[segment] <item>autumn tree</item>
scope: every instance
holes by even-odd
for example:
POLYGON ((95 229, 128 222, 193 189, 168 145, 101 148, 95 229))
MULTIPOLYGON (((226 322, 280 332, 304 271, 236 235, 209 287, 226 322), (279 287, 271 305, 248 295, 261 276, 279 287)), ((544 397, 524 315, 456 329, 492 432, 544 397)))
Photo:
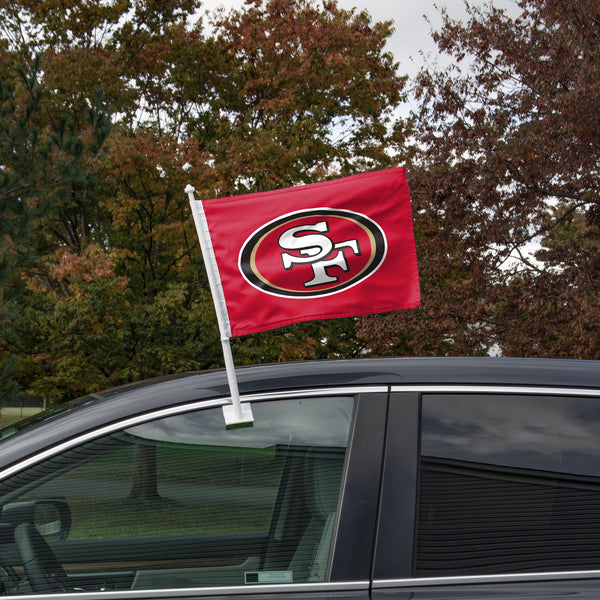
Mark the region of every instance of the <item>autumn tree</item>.
POLYGON ((24 201, 23 195, 35 181, 35 172, 44 169, 39 160, 32 161, 36 144, 36 131, 31 119, 38 109, 41 95, 40 90, 23 74, 20 82, 16 72, 11 73, 7 69, 0 80, 0 135, 4 143, 0 147, 0 164, 4 165, 0 172, 0 320, 5 324, 0 349, 0 396, 13 390, 15 386, 15 373, 16 359, 6 348, 14 338, 9 324, 20 315, 16 301, 21 290, 18 274, 33 262, 34 254, 29 246, 33 233, 35 210, 24 201), (28 92, 23 106, 19 102, 19 83, 23 83, 28 92))
POLYGON ((247 1, 243 10, 222 13, 213 18, 215 37, 203 61, 192 62, 192 69, 203 63, 207 76, 199 79, 192 70, 190 84, 183 88, 190 107, 190 133, 214 158, 221 182, 220 193, 248 192, 288 186, 390 165, 394 161, 389 155, 404 143, 404 130, 392 127, 393 112, 403 98, 404 79, 397 75, 395 62, 384 46, 392 31, 390 22, 372 23, 369 13, 343 10, 330 0, 320 4, 304 0, 247 1))
POLYGON ((14 389, 18 378, 20 353, 27 347, 31 353, 31 341, 36 335, 28 316, 30 295, 26 280, 35 280, 41 285, 48 285, 49 280, 39 268, 45 257, 77 241, 76 231, 82 229, 90 233, 94 228, 94 218, 89 211, 74 210, 93 183, 94 161, 110 129, 110 121, 98 94, 95 105, 86 110, 79 126, 75 126, 68 114, 57 113, 55 119, 47 120, 49 94, 40 83, 39 62, 34 60, 29 70, 17 63, 15 57, 10 69, 5 65, 3 78, 0 82, 0 196, 0 315, 3 325, 0 340, 0 359, 2 363, 1 387, 4 392, 14 389))
MULTIPOLYGON (((149 376, 221 365, 219 337, 201 256, 184 188, 191 181, 203 198, 307 182, 393 164, 392 154, 402 147, 405 131, 393 123, 393 111, 403 99, 404 81, 384 46, 391 32, 391 23, 373 23, 366 12, 340 10, 334 2, 316 3, 300 0, 249 2, 240 10, 201 16, 196 0, 151 1, 75 0, 58 11, 56 0, 0 2, 0 35, 11 58, 29 66, 38 57, 43 87, 48 90, 41 127, 68 142, 81 149, 77 181, 66 171, 59 177, 66 185, 52 192, 58 210, 40 220, 37 234, 47 247, 20 278, 28 293, 22 301, 23 315, 15 324, 19 345, 13 348, 20 361, 16 381, 21 387, 59 401, 96 389, 149 376), (89 118, 94 113, 100 125, 110 116, 109 137, 97 138, 89 118)), ((289 327, 275 335, 259 335, 237 340, 234 349, 238 363, 357 354, 360 350, 351 320, 289 327)))
POLYGON ((597 281, 600 275, 599 233, 600 143, 598 116, 600 109, 600 9, 594 0, 519 0, 511 14, 487 4, 484 8, 467 7, 469 18, 464 22, 455 21, 443 10, 443 27, 433 35, 440 51, 452 59, 449 69, 423 69, 415 83, 420 108, 416 133, 420 151, 411 178, 423 289, 423 309, 409 313, 366 320, 364 332, 372 337, 372 346, 382 352, 404 351, 439 354, 467 354, 493 352, 530 356, 600 357, 600 346, 596 334, 600 311, 597 281))
POLYGON ((42 93, 35 79, 15 70, 11 74, 9 70, 0 80, 0 133, 3 142, 0 148, 0 163, 3 167, 0 171, 0 234, 2 238, 2 245, 0 249, 0 302, 2 306, 13 297, 17 290, 19 282, 15 275, 32 260, 32 253, 29 247, 34 228, 33 223, 35 216, 44 210, 28 205, 24 197, 41 177, 47 165, 43 159, 48 150, 39 139, 34 119, 39 112, 42 93))

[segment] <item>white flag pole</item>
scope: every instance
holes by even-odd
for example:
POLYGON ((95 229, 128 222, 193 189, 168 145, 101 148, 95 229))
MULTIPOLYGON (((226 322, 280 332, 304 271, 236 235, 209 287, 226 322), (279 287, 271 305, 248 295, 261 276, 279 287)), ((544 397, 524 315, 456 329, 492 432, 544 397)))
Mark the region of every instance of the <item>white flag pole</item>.
POLYGON ((222 407, 227 427, 241 427, 253 424, 253 418, 249 403, 241 405, 230 342, 231 332, 229 319, 223 290, 213 249, 205 213, 201 201, 197 201, 194 196, 195 188, 189 184, 184 190, 189 199, 200 243, 217 317, 227 376, 231 397, 231 405, 222 407))

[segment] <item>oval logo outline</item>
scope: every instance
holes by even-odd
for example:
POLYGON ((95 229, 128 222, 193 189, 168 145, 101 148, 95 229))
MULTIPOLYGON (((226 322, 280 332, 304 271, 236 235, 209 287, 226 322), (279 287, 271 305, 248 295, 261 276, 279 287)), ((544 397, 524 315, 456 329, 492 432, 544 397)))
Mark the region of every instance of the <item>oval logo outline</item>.
MULTIPOLYGON (((376 272, 383 263, 387 254, 388 246, 384 231, 374 220, 361 213, 345 209, 323 208, 297 210, 276 218, 257 229, 248 237, 242 246, 238 259, 238 267, 244 278, 248 283, 258 290, 271 295, 282 297, 311 299, 336 294, 360 283, 376 272), (358 273, 353 274, 350 278, 334 284, 328 287, 315 290, 305 289, 292 289, 279 286, 272 282, 257 266, 257 253, 265 239, 277 229, 287 224, 291 224, 304 218, 322 219, 328 217, 346 220, 352 222, 370 240, 368 258, 358 273)), ((303 260, 297 257, 297 262, 308 262, 308 259, 303 260)), ((279 247, 280 253, 284 255, 285 249, 279 247)))

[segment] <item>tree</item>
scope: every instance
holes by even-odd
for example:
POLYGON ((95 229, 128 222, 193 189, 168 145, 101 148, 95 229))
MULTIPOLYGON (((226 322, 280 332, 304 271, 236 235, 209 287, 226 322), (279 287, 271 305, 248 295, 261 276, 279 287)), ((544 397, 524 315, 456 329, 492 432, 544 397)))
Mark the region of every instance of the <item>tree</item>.
POLYGON ((575 210, 561 203, 551 211, 548 233, 543 238, 543 246, 535 255, 547 268, 534 267, 511 278, 505 287, 497 306, 499 328, 498 337, 505 352, 521 356, 572 357, 598 360, 600 356, 598 337, 600 322, 598 278, 600 274, 600 233, 597 206, 582 210, 575 210), (528 323, 528 327, 523 328, 520 323, 528 323))
POLYGON ((42 94, 38 85, 21 71, 20 78, 15 71, 0 80, 0 122, 2 141, 0 148, 0 163, 3 167, 0 171, 0 232, 2 244, 0 248, 0 307, 6 308, 6 302, 12 299, 17 290, 19 282, 15 276, 26 265, 31 262, 33 252, 28 248, 33 232, 33 221, 37 212, 35 207, 29 205, 24 196, 30 191, 47 167, 45 157, 49 152, 40 140, 34 119, 38 113, 42 94))
POLYGON ((421 106, 415 131, 420 150, 411 183, 416 216, 423 289, 423 309, 412 314, 366 320, 364 333, 382 336, 376 348, 390 351, 401 346, 438 353, 479 353, 494 350, 512 354, 584 357, 600 357, 600 343, 585 331, 598 322, 598 238, 600 139, 598 118, 600 107, 600 10, 594 0, 519 0, 516 17, 489 5, 483 8, 467 7, 469 18, 465 23, 455 21, 443 10, 443 27, 433 35, 440 50, 453 58, 453 66, 443 71, 425 69, 416 80, 416 93, 421 106))
POLYGON ((8 69, 0 83, 0 237, 0 317, 3 322, 3 334, 0 338, 0 359, 2 366, 0 393, 7 393, 18 388, 20 353, 33 337, 25 323, 31 324, 27 316, 29 297, 26 281, 33 278, 49 283, 39 269, 41 257, 69 244, 77 243, 81 235, 94 229, 89 210, 79 212, 73 220, 73 205, 90 207, 79 200, 93 183, 94 160, 110 128, 110 119, 103 109, 100 95, 96 99, 96 105, 86 111, 80 127, 76 128, 66 115, 59 114, 56 120, 45 121, 48 98, 39 81, 38 61, 35 60, 30 74, 22 67, 8 69))
MULTIPOLYGON (((26 292, 19 299, 20 314, 8 352, 19 359, 10 380, 57 403, 93 390, 151 376, 221 365, 219 338, 200 251, 184 188, 191 181, 202 198, 312 181, 392 164, 391 152, 401 147, 406 131, 392 122, 393 112, 403 97, 404 82, 384 46, 392 25, 372 23, 367 13, 341 10, 332 1, 319 4, 301 0, 250 2, 238 11, 215 13, 208 28, 195 0, 151 1, 75 0, 58 17, 56 0, 0 2, 0 33, 10 59, 31 66, 38 55, 40 83, 46 91, 36 127, 54 142, 52 172, 56 185, 42 190, 54 209, 35 221, 36 256, 19 277, 26 292)), ((235 341, 234 350, 238 363, 357 354, 353 320, 291 326, 279 335, 263 335, 235 341)))
POLYGON ((403 98, 404 78, 398 76, 392 56, 383 49, 392 30, 390 22, 373 24, 368 13, 343 10, 330 0, 319 4, 305 0, 249 0, 243 10, 218 15, 213 20, 215 38, 202 49, 204 61, 179 62, 188 80, 182 100, 189 102, 190 133, 213 156, 220 177, 220 194, 248 192, 287 186, 389 165, 393 163, 390 153, 404 141, 404 130, 391 128, 393 112, 403 98))

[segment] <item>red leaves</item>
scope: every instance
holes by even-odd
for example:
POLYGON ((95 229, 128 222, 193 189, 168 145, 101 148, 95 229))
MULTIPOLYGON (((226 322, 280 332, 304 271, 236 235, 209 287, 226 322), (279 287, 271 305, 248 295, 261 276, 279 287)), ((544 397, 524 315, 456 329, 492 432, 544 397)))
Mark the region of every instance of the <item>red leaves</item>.
POLYGON ((470 20, 463 24, 444 17, 444 27, 434 35, 440 49, 465 65, 465 71, 422 72, 417 79, 417 96, 422 102, 416 128, 420 151, 410 181, 416 215, 417 245, 421 267, 423 311, 386 317, 386 328, 377 328, 369 318, 362 329, 378 351, 401 349, 408 345, 411 352, 469 354, 491 349, 515 355, 600 357, 600 343, 597 334, 600 317, 600 231, 593 215, 600 204, 600 147, 599 141, 600 87, 600 8, 595 0, 522 0, 520 16, 512 18, 491 7, 469 9, 470 20), (543 247, 536 257, 543 262, 517 261, 518 251, 527 253, 533 242, 543 247))

